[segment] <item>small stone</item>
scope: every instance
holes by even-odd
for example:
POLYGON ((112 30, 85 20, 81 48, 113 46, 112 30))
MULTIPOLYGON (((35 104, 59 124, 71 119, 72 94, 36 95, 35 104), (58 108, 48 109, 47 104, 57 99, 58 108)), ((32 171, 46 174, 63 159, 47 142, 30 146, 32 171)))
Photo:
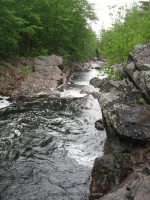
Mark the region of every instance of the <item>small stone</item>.
POLYGON ((124 200, 133 200, 134 198, 131 188, 127 187, 126 190, 125 196, 124 200))
POLYGON ((98 119, 95 123, 95 128, 102 131, 104 130, 104 126, 103 121, 101 118, 99 121, 98 119))

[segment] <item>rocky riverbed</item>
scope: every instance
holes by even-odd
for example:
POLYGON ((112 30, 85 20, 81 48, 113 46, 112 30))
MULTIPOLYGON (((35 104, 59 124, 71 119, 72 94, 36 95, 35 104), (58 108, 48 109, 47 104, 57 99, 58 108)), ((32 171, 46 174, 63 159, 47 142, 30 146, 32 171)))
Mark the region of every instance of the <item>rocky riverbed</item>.
MULTIPOLYGON (((71 78, 69 84, 63 84, 51 93, 49 89, 50 82, 42 82, 42 87, 38 82, 38 78, 35 72, 22 81, 20 87, 3 89, 1 85, 1 91, 7 91, 13 96, 20 97, 18 100, 12 101, 4 97, 0 97, 1 108, 0 113, 0 160, 1 167, 0 174, 0 199, 4 200, 11 199, 17 200, 34 199, 38 200, 43 199, 47 200, 62 199, 118 200, 150 200, 150 104, 150 42, 146 45, 142 45, 136 46, 129 56, 128 62, 123 69, 118 66, 114 68, 123 74, 122 79, 118 80, 106 78, 102 77, 98 70, 100 63, 93 63, 89 71, 86 66, 85 71, 74 74, 71 78), (105 127, 107 136, 106 141, 104 128, 105 127), (96 89, 89 85, 89 81, 93 85, 96 89), (98 130, 94 129, 94 123, 98 130), (89 183, 90 185, 90 197, 89 194, 89 183), (37 84, 33 85, 35 79, 37 84), (28 78, 32 81, 28 83, 28 78), (26 96, 27 98, 23 98, 20 96, 26 96)), ((62 65, 57 64, 57 69, 60 70, 60 77, 55 81, 54 88, 63 83, 62 65)), ((44 76, 50 73, 46 70, 42 76, 44 81, 44 76)), ((50 60, 47 57, 48 61, 47 67, 51 68, 50 60)), ((40 62, 44 58, 39 58, 40 62)), ((39 65, 35 65, 37 70, 39 65)))
POLYGON ((35 97, 22 97, 14 100, 1 97, 0 122, 0 199, 3 200, 39 200, 43 199, 48 200, 75 200, 88 199, 89 193, 90 174, 95 158, 103 155, 103 151, 105 138, 105 131, 100 131, 95 128, 95 121, 99 120, 102 116, 98 102, 91 94, 97 91, 94 87, 89 85, 89 80, 95 76, 104 78, 95 67, 100 64, 91 63, 91 69, 87 70, 83 72, 75 73, 67 84, 62 85, 55 90, 52 95, 41 95, 39 98, 35 97))

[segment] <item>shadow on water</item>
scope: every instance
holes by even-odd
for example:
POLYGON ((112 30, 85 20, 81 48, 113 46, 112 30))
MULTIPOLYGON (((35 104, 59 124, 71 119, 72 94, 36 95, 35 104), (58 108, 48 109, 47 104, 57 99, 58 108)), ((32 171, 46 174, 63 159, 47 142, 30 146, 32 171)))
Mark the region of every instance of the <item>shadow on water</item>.
MULTIPOLYGON (((13 103, 7 108, 0 110, 0 168, 0 200, 55 200, 67 200, 88 199, 90 174, 94 160, 98 156, 103 155, 103 143, 105 139, 105 132, 101 132, 95 129, 94 125, 96 120, 101 119, 101 112, 97 100, 92 97, 94 96, 85 94, 81 98, 80 94, 82 86, 77 87, 80 78, 80 73, 72 77, 72 85, 65 86, 60 93, 60 98, 49 98, 37 99, 30 101, 18 101, 13 103)), ((81 74, 83 80, 88 82, 90 78, 86 78, 91 71, 81 74)))

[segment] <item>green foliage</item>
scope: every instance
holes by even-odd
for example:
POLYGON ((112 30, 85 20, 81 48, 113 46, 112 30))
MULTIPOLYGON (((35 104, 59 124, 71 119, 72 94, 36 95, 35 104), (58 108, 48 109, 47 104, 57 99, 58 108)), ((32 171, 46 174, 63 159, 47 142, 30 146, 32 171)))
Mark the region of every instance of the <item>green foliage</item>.
POLYGON ((7 67, 10 63, 6 61, 0 61, 0 68, 5 67, 7 67))
POLYGON ((138 104, 145 105, 146 103, 144 99, 142 98, 141 97, 138 101, 138 104))
POLYGON ((119 71, 115 70, 112 66, 106 66, 104 69, 104 73, 107 74, 109 79, 120 80, 124 79, 123 78, 123 75, 121 71, 119 71))
POLYGON ((32 67, 30 66, 25 65, 18 68, 18 73, 22 74, 24 78, 25 75, 26 76, 32 72, 32 67))
POLYGON ((94 33, 89 26, 87 22, 90 20, 91 21, 96 19, 92 6, 86 0, 31 0, 0 0, 0 11, 1 15, 0 22, 1 25, 0 30, 0 56, 2 57, 17 56, 15 55, 24 56, 32 56, 54 54, 52 53, 58 54, 64 56, 66 60, 70 61, 75 60, 83 60, 87 59, 92 56, 95 52, 96 42, 96 37, 94 33))
POLYGON ((113 77, 114 73, 114 71, 112 67, 110 66, 108 66, 104 68, 104 73, 107 74, 110 79, 113 77))
POLYGON ((119 13, 119 17, 118 19, 111 29, 107 30, 102 30, 101 35, 101 37, 98 45, 100 53, 103 58, 108 60, 109 64, 122 63, 127 60, 129 52, 132 50, 135 45, 144 43, 148 40, 150 39, 150 4, 148 4, 145 10, 137 6, 135 6, 130 10, 126 10, 127 13, 125 18, 123 22, 122 19, 122 15, 123 14, 119 13))

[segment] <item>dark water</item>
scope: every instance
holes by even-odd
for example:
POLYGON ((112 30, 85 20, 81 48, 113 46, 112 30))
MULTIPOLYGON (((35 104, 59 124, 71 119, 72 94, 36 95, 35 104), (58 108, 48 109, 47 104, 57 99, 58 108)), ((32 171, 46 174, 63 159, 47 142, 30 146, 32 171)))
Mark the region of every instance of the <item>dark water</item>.
POLYGON ((58 89, 60 92, 59 98, 43 98, 30 101, 20 101, 14 102, 7 108, 0 109, 0 200, 75 200, 88 199, 90 175, 93 163, 95 158, 103 154, 103 144, 105 137, 105 132, 102 132, 95 129, 95 121, 101 118, 101 111, 97 100, 91 95, 86 95, 87 91, 95 90, 87 84, 91 78, 99 73, 94 69, 87 72, 80 73, 73 76, 68 85, 62 86, 58 89))

